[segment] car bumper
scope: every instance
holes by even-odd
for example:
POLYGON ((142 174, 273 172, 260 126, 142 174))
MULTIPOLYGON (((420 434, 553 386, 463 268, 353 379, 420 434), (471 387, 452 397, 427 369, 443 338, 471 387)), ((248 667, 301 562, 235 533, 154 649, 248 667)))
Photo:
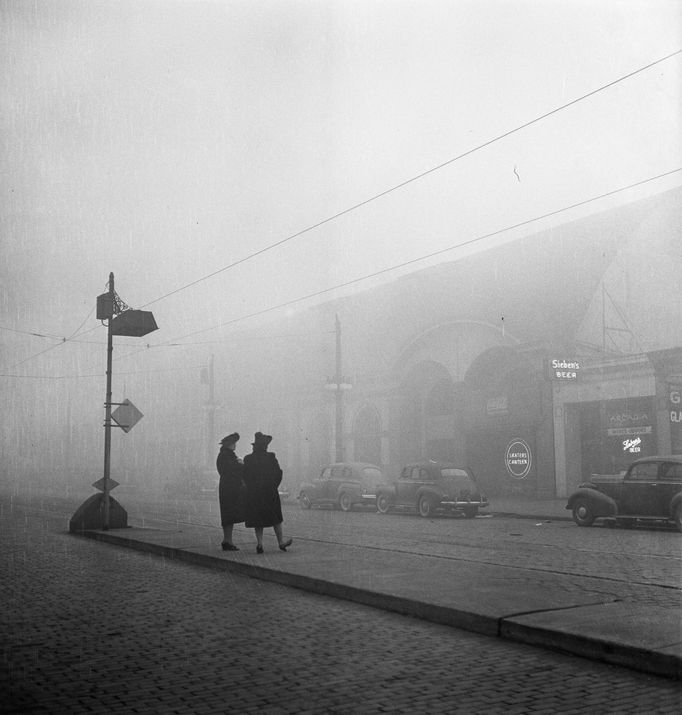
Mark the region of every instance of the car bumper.
POLYGON ((479 501, 475 501, 441 500, 440 505, 444 507, 455 508, 464 509, 462 508, 473 507, 484 508, 488 506, 490 502, 483 500, 479 501))

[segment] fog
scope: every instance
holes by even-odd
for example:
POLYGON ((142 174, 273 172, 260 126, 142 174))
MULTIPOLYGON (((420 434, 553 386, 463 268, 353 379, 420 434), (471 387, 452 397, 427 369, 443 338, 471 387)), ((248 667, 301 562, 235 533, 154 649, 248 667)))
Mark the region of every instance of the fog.
MULTIPOLYGON (((506 330, 520 340, 563 337, 532 334, 533 319, 514 312, 515 301, 526 310, 529 296, 507 292, 498 303, 477 292, 505 263, 486 259, 491 248, 519 245, 534 277, 522 290, 539 291, 538 277, 553 260, 542 244, 524 239, 657 196, 680 185, 680 54, 682 30, 679 4, 666 2, 366 2, 122 2, 3 2, 0 7, 2 186, 0 294, 2 479, 88 493, 102 473, 107 328, 95 318, 95 301, 114 272, 116 292, 128 306, 152 311, 160 329, 142 338, 114 338, 113 402, 129 398, 145 416, 129 433, 113 429, 111 476, 127 489, 155 492, 212 470, 219 437, 237 429, 243 436, 236 452, 246 453, 255 430, 271 431, 286 474, 292 446, 278 436, 310 442, 309 426, 287 423, 286 394, 304 396, 311 411, 330 416, 334 400, 323 386, 336 372, 334 317, 342 324, 344 375, 366 383, 391 370, 408 341, 437 322, 440 292, 408 288, 420 270, 459 263, 468 268, 462 292, 492 325, 505 317, 506 330), (215 405, 210 405, 206 371, 213 364, 215 405), (641 69, 634 75, 574 104, 569 103, 641 69), (207 432, 214 406, 214 434, 207 432)), ((599 268, 620 272, 645 257, 649 271, 677 270, 679 217, 664 201, 655 231, 630 235, 597 233, 605 243, 585 241, 585 252, 567 251, 576 281, 599 268), (642 234, 658 241, 642 247, 642 234)), ((656 329, 648 332, 646 311, 635 318, 641 350, 680 345, 672 327, 665 346, 656 335, 674 324, 672 304, 663 306, 656 329)), ((585 325, 564 325, 565 337, 600 333, 595 311, 584 305, 585 325)), ((650 214, 633 212, 624 225, 636 226, 650 214)), ((291 483, 310 475, 288 474, 291 483)))

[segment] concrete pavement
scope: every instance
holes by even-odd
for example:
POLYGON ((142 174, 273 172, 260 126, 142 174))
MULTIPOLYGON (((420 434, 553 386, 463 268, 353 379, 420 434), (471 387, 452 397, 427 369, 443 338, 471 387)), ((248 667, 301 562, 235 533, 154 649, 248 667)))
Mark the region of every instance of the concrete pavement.
MULTIPOLYGON (((240 544, 240 552, 221 552, 218 535, 189 525, 173 529, 132 528, 106 531, 88 530, 81 536, 198 565, 286 585, 496 637, 541 646, 674 679, 682 679, 682 624, 679 589, 670 589, 668 606, 652 605, 646 586, 632 586, 627 602, 600 579, 581 576, 392 551, 372 546, 339 545, 310 540, 295 542, 287 553, 279 551, 273 537, 265 542, 266 554, 256 555, 253 543, 240 544)), ((525 508, 527 517, 566 518, 563 499, 525 508)), ((515 508, 512 500, 503 505, 498 500, 495 511, 515 508)))

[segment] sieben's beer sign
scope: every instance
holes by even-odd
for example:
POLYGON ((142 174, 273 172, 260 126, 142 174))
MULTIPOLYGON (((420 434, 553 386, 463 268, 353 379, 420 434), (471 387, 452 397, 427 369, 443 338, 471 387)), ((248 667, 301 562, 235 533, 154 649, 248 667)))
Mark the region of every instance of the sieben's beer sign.
POLYGON ((559 380, 576 380, 580 370, 580 361, 576 359, 553 358, 548 360, 548 371, 550 379, 559 380))

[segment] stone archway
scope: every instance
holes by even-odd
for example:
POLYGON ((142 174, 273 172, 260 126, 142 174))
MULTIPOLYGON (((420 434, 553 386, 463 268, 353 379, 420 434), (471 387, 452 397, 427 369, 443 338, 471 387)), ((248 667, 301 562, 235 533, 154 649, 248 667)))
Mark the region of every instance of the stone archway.
POLYGON ((434 361, 422 361, 413 365, 402 381, 401 388, 402 399, 399 407, 397 445, 401 461, 406 462, 427 458, 445 461, 457 461, 463 453, 463 440, 460 428, 460 416, 463 410, 461 399, 461 390, 453 381, 446 367, 434 361))
POLYGON ((460 404, 461 392, 448 376, 437 381, 431 388, 425 398, 424 407, 424 448, 425 456, 438 461, 449 462, 456 462, 461 461, 463 454, 463 440, 459 427, 461 413, 463 405, 460 404))
POLYGON ((545 438, 540 439, 543 418, 542 389, 544 378, 517 349, 507 346, 498 346, 481 353, 471 365, 464 378, 464 386, 466 405, 466 446, 467 460, 484 489, 492 495, 510 492, 531 494, 537 491, 538 459, 546 451, 545 438), (509 455, 510 445, 520 445, 529 468, 518 473, 510 466, 509 455))
POLYGON ((381 421, 377 409, 371 405, 364 405, 358 412, 355 418, 353 426, 354 460, 361 462, 367 462, 381 466, 381 421))

